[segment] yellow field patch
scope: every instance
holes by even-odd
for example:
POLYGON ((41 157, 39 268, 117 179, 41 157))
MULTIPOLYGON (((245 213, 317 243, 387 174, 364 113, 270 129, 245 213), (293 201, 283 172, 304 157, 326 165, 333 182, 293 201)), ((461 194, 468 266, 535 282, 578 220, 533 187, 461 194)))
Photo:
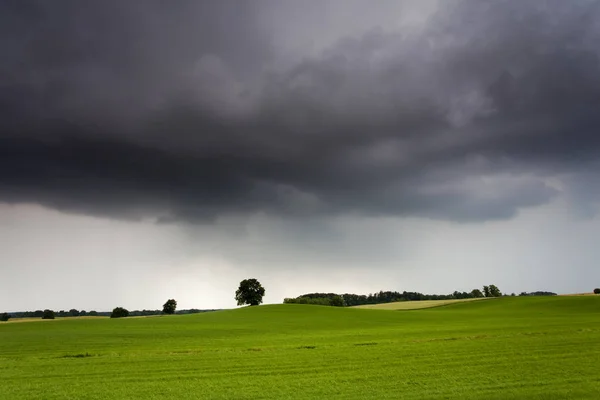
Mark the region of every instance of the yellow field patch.
POLYGON ((390 303, 354 306, 353 308, 378 309, 383 310, 410 310, 428 308, 442 306, 455 303, 471 301, 484 300, 487 298, 471 298, 467 299, 436 300, 408 301, 394 302, 390 303))
POLYGON ((597 295, 592 292, 587 292, 585 293, 581 293, 563 294, 558 295, 560 296, 600 296, 598 295, 597 295))

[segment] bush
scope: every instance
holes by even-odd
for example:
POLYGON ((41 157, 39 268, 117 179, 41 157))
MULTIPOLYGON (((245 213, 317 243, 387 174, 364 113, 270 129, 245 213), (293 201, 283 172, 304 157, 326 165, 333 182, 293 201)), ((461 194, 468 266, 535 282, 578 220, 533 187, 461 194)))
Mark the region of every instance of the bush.
POLYGON ((126 309, 121 307, 118 307, 114 308, 110 316, 110 318, 117 318, 128 317, 129 315, 129 311, 126 309))
POLYGON ((595 288, 593 292, 595 294, 600 294, 600 288, 595 288))
POLYGON ((53 310, 45 309, 41 318, 44 319, 55 319, 55 313, 53 310))
POLYGON ((5 313, 0 314, 0 321, 8 321, 11 317, 11 315, 5 312, 5 313))

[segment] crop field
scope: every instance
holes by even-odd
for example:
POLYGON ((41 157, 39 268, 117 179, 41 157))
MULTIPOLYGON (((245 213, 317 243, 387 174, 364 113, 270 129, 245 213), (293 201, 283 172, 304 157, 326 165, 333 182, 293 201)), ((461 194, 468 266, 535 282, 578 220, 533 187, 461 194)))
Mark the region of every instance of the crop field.
POLYGON ((408 301, 395 302, 379 304, 371 304, 355 306, 353 308, 375 309, 382 310, 412 310, 436 307, 463 302, 485 300, 489 300, 489 298, 470 298, 468 299, 461 299, 439 300, 408 301))
POLYGON ((122 319, 72 319, 0 324, 0 399, 407 399, 600 399, 600 296, 573 296, 569 297, 522 297, 466 302, 406 312, 289 304, 263 306, 191 315, 122 319))

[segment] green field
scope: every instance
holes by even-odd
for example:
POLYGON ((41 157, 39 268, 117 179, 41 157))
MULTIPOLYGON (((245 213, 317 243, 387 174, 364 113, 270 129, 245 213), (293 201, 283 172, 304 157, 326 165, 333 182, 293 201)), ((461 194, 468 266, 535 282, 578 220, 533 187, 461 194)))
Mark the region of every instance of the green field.
POLYGON ((521 297, 461 303, 407 312, 288 304, 255 307, 193 315, 122 319, 78 319, 0 324, 0 399, 369 399, 600 399, 600 296, 569 297, 521 297))
POLYGON ((355 306, 353 308, 375 309, 382 310, 412 310, 436 307, 448 305, 463 302, 484 300, 488 300, 491 298, 470 298, 466 299, 435 300, 409 301, 404 301, 387 303, 377 304, 371 304, 355 306))

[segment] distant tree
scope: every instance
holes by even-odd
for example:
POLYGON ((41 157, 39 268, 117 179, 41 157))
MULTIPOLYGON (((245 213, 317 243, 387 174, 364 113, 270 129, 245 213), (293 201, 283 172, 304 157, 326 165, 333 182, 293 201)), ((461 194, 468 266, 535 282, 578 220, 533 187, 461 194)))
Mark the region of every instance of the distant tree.
POLYGON ((484 294, 480 291, 482 290, 477 289, 473 289, 471 292, 472 297, 475 298, 480 298, 484 297, 484 294))
POLYGON ((55 319, 55 315, 54 311, 49 309, 45 309, 41 318, 44 319, 55 319))
POLYGON ((252 306, 258 305, 262 303, 262 299, 265 293, 265 290, 257 279, 246 279, 241 281, 238 289, 235 294, 235 298, 237 302, 237 305, 243 305, 248 304, 252 306))
POLYGON ((11 315, 5 312, 1 314, 0 315, 0 321, 8 321, 11 317, 11 315))
POLYGON ((491 298, 492 297, 501 297, 502 295, 502 294, 496 285, 489 285, 489 290, 491 298))
POLYGON ((514 293, 515 292, 511 293, 511 297, 515 297, 517 295, 514 293))
POLYGON ((87 314, 88 313, 84 310, 82 310, 79 312, 79 316, 86 316, 87 314))
POLYGON ((177 304, 176 300, 172 299, 169 299, 163 306, 163 313, 168 314, 174 314, 177 306, 177 304))
POLYGON ((488 298, 486 297, 491 297, 490 293, 490 289, 489 286, 483 286, 483 292, 485 297, 488 298))
POLYGON ((595 288, 593 292, 595 294, 600 294, 600 288, 595 288))
POLYGON ((98 316, 98 312, 94 310, 92 310, 88 312, 88 315, 91 316, 98 316))
POLYGON ((110 316, 110 318, 117 318, 128 317, 129 315, 129 311, 126 309, 121 307, 118 307, 114 308, 110 316))
POLYGON ((70 311, 69 309, 69 314, 74 317, 76 317, 80 315, 80 312, 79 311, 75 309, 71 309, 70 311))

